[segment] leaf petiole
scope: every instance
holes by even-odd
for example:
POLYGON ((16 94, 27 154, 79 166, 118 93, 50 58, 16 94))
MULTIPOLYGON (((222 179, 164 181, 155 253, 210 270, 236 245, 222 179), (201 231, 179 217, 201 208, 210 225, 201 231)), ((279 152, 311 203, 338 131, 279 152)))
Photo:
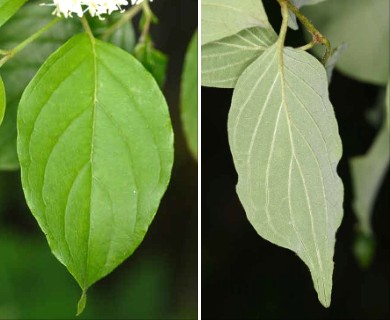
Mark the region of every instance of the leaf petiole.
POLYGON ((297 48, 297 49, 305 51, 310 49, 316 44, 314 43, 316 42, 312 41, 303 46, 297 48))
MULTIPOLYGON (((287 5, 288 8, 291 12, 295 14, 298 19, 304 26, 308 32, 310 32, 313 38, 312 43, 313 41, 313 45, 318 44, 324 45, 326 49, 323 57, 321 61, 324 66, 331 54, 331 45, 329 40, 322 34, 320 32, 310 21, 310 20, 299 11, 299 9, 288 0, 277 0, 282 7, 283 3, 287 5)), ((305 50, 309 49, 310 47, 307 48, 307 49, 303 49, 305 50)))
POLYGON ((141 43, 145 42, 150 30, 150 26, 152 22, 153 18, 153 13, 150 8, 149 3, 149 1, 143 1, 142 6, 143 12, 145 16, 145 24, 142 31, 139 41, 141 43))
POLYGON ((26 39, 18 45, 12 49, 7 51, 1 50, 0 53, 5 56, 0 60, 0 68, 9 60, 38 38, 61 20, 61 18, 57 17, 50 22, 45 26, 40 29, 32 35, 26 39))
POLYGON ((82 24, 84 29, 88 35, 91 39, 94 39, 94 36, 92 31, 86 18, 85 17, 84 15, 81 19, 82 24))
POLYGON ((139 5, 133 6, 131 9, 127 10, 119 20, 111 26, 103 33, 102 38, 105 41, 109 38, 111 34, 128 22, 135 16, 143 9, 143 7, 140 3, 139 5))

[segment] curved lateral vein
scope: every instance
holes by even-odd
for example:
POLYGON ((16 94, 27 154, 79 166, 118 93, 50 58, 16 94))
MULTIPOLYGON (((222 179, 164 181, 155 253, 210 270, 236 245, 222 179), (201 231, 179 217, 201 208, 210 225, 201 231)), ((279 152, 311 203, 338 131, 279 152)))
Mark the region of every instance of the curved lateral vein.
MULTIPOLYGON (((295 129, 308 147, 312 155, 316 162, 318 168, 319 174, 321 181, 321 187, 324 199, 325 217, 327 226, 329 226, 329 214, 328 210, 327 199, 325 191, 324 184, 323 174, 320 168, 320 164, 319 163, 318 158, 311 146, 304 135, 302 133, 298 127, 292 122, 292 124, 295 129)), ((326 242, 328 245, 328 232, 325 233, 326 238, 326 242)), ((328 250, 326 250, 326 254, 328 258, 329 257, 328 250)))
POLYGON ((280 238, 287 242, 286 248, 287 247, 292 247, 291 244, 288 239, 284 237, 284 235, 278 232, 275 228, 272 222, 269 211, 269 174, 270 165, 272 157, 274 151, 274 147, 276 138, 276 134, 278 129, 281 111, 283 106, 283 100, 281 104, 282 105, 280 105, 273 134, 268 160, 267 159, 266 174, 265 183, 266 199, 265 210, 267 218, 267 221, 275 235, 280 238))
MULTIPOLYGON (((303 184, 305 192, 305 195, 308 206, 311 225, 311 231, 316 251, 317 258, 323 280, 322 283, 324 289, 325 280, 323 272, 323 268, 321 256, 318 247, 318 243, 314 228, 314 219, 310 200, 307 188, 305 179, 299 162, 297 158, 295 148, 291 125, 291 121, 289 112, 286 94, 286 89, 285 84, 286 82, 284 74, 284 68, 288 69, 285 65, 283 61, 284 48, 282 42, 279 42, 279 71, 281 75, 282 100, 282 101, 286 115, 287 122, 290 140, 291 146, 291 150, 299 171, 303 184)), ((323 296, 326 297, 326 295, 323 296)))
POLYGON ((316 120, 313 117, 301 100, 292 89, 287 82, 286 85, 292 95, 296 98, 300 105, 308 116, 309 116, 317 130, 321 138, 324 143, 326 152, 328 158, 329 166, 332 177, 333 178, 335 178, 334 172, 333 172, 330 159, 329 156, 329 151, 328 146, 316 120))
MULTIPOLYGON (((147 122, 143 113, 137 108, 137 104, 135 102, 134 106, 134 110, 137 112, 144 123, 152 138, 154 146, 155 149, 159 159, 159 179, 158 183, 160 183, 161 179, 162 169, 162 161, 160 151, 158 147, 158 145, 156 141, 156 136, 154 132, 150 127, 147 122)), ((109 73, 112 78, 116 80, 125 91, 129 90, 128 89, 116 76, 111 70, 103 61, 99 59, 99 61, 102 67, 109 73)), ((131 96, 128 97, 131 98, 131 96)))
POLYGON ((292 226, 299 242, 301 243, 303 250, 304 253, 307 258, 310 265, 313 270, 315 270, 315 267, 310 254, 300 235, 296 226, 296 223, 293 215, 293 211, 291 203, 291 181, 292 165, 294 160, 293 155, 291 152, 291 157, 289 167, 288 191, 288 198, 289 210, 292 226))
MULTIPOLYGON (((234 148, 236 148, 236 143, 237 139, 236 139, 238 123, 240 122, 241 116, 248 103, 252 97, 254 92, 257 88, 260 82, 264 77, 267 73, 268 71, 271 67, 274 60, 276 56, 276 53, 272 59, 273 60, 270 60, 269 64, 266 69, 256 82, 255 84, 252 88, 248 96, 240 110, 236 118, 235 124, 233 130, 233 134, 234 148)), ((267 53, 263 56, 262 56, 265 61, 267 61, 266 60, 270 54, 271 53, 267 53)), ((253 68, 252 73, 254 73, 257 71, 256 68, 253 68)))
MULTIPOLYGON (((247 58, 231 64, 227 67, 231 68, 238 65, 241 65, 246 62, 254 58, 251 56, 247 58)), ((211 73, 217 71, 223 70, 227 68, 226 66, 223 66, 212 69, 209 69, 201 73, 204 74, 211 73)))

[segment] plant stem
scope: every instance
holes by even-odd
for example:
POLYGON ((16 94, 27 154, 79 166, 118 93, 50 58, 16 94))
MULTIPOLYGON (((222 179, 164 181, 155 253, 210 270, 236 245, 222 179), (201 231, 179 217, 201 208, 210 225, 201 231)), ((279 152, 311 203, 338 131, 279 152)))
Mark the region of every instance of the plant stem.
POLYGON ((126 11, 118 21, 111 26, 103 33, 102 38, 102 39, 106 41, 109 37, 110 35, 129 21, 140 12, 143 7, 143 6, 139 4, 126 11))
POLYGON ((150 8, 148 0, 144 1, 143 0, 142 6, 143 12, 145 16, 145 24, 140 37, 139 42, 141 42, 141 43, 145 41, 148 34, 149 34, 151 22, 152 22, 153 14, 150 8))
POLYGON ((307 44, 303 46, 297 48, 297 49, 305 51, 312 48, 315 44, 315 43, 316 42, 312 41, 307 44))
POLYGON ((91 39, 94 39, 94 36, 92 31, 85 16, 84 15, 81 19, 82 24, 84 29, 91 39))
POLYGON ((279 35, 279 45, 283 47, 285 40, 287 32, 288 26, 288 12, 287 1, 285 0, 277 0, 281 6, 282 12, 282 23, 279 35))
POLYGON ((298 19, 311 34, 313 38, 313 45, 318 44, 324 45, 326 49, 324 56, 322 59, 322 63, 325 64, 331 53, 331 46, 330 42, 325 36, 320 33, 318 29, 314 27, 314 26, 307 17, 302 14, 297 7, 292 4, 289 0, 277 0, 280 4, 285 3, 290 11, 295 14, 298 19))
POLYGON ((25 40, 18 45, 12 49, 8 51, 1 50, 0 53, 4 55, 4 56, 0 61, 0 68, 9 60, 21 51, 27 46, 38 38, 61 20, 62 19, 58 17, 52 20, 52 21, 25 40))

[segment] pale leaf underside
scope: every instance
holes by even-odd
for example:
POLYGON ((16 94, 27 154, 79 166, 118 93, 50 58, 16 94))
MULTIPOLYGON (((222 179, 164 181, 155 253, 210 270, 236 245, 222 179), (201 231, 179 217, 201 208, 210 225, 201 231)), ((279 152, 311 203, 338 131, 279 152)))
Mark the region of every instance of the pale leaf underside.
POLYGON ((281 52, 279 46, 275 45, 265 51, 262 56, 246 69, 238 81, 235 89, 228 122, 229 140, 238 177, 237 192, 252 225, 262 237, 278 245, 296 252, 309 268, 319 299, 324 306, 329 306, 331 297, 335 234, 342 220, 343 185, 336 172, 342 149, 334 112, 328 98, 327 80, 325 70, 317 60, 304 51, 286 48, 281 52))
MULTIPOLYGON (((309 5, 313 5, 324 1, 326 0, 291 0, 291 3, 297 7, 298 9, 304 6, 309 5)), ((296 30, 298 30, 299 27, 298 26, 297 19, 295 15, 295 14, 290 11, 289 12, 289 16, 288 25, 291 29, 296 30)))
POLYGON ((202 36, 201 43, 202 45, 237 33, 241 30, 257 26, 264 27, 270 27, 268 19, 261 1, 257 0, 202 0, 202 36))
POLYGON ((207 44, 202 46, 202 85, 207 86, 225 88, 232 88, 236 85, 237 80, 244 70, 249 65, 265 51, 269 47, 276 42, 277 36, 272 28, 262 28, 257 27, 244 30, 236 34, 207 44))
POLYGON ((388 83, 385 105, 384 120, 381 128, 372 145, 365 155, 354 157, 350 163, 354 194, 353 207, 358 220, 360 229, 365 235, 372 235, 371 218, 376 197, 383 180, 388 170, 390 158, 390 136, 389 119, 390 115, 389 108, 389 85, 388 83))

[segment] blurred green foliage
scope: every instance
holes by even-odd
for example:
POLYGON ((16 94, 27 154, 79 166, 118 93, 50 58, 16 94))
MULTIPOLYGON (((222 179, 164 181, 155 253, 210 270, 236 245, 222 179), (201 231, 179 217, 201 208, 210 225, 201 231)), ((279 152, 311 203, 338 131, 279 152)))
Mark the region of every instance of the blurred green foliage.
POLYGON ((175 302, 175 273, 170 260, 156 247, 139 248, 133 257, 105 280, 100 282, 88 292, 88 304, 86 310, 80 317, 76 317, 75 306, 80 295, 80 289, 64 266, 59 263, 51 253, 43 234, 40 233, 24 201, 19 178, 19 172, 0 172, 0 319, 196 319, 196 310, 187 308, 175 302))

